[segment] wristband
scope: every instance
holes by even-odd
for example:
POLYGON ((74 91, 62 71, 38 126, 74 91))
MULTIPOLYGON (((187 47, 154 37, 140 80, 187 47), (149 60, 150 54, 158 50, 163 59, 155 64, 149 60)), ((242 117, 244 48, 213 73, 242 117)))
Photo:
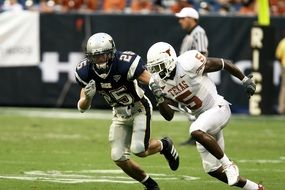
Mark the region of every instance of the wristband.
POLYGON ((246 76, 242 79, 242 83, 245 83, 249 78, 246 76))
POLYGON ((90 106, 86 109, 83 109, 81 108, 79 102, 80 102, 79 100, 77 104, 77 108, 81 113, 85 112, 85 111, 90 109, 91 107, 91 105, 88 105, 90 106))
POLYGON ((222 63, 222 67, 221 70, 225 69, 224 68, 224 60, 222 58, 220 59, 222 63))

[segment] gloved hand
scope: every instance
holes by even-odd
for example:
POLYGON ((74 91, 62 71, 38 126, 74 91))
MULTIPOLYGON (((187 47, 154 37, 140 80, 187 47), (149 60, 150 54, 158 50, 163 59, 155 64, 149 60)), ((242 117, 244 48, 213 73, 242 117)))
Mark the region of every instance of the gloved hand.
POLYGON ((157 75, 154 74, 151 78, 149 82, 149 87, 150 89, 153 93, 157 101, 157 104, 159 104, 163 102, 164 100, 164 96, 166 95, 162 90, 159 84, 159 77, 158 79, 157 75))
POLYGON ((243 86, 244 86, 249 98, 254 94, 256 89, 256 85, 253 80, 252 77, 254 76, 251 74, 250 73, 247 77, 246 75, 242 81, 243 86))
POLYGON ((92 99, 96 92, 96 84, 94 80, 90 80, 88 84, 87 84, 83 90, 85 95, 88 99, 92 99))

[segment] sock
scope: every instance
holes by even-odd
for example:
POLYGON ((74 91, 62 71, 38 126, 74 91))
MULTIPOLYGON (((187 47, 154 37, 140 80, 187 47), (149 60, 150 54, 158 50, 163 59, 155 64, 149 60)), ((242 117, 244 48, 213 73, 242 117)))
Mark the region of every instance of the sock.
POLYGON ((256 184, 256 183, 251 181, 247 179, 245 186, 244 185, 243 189, 248 190, 258 190, 258 184, 256 184))
POLYGON ((147 187, 155 187, 159 185, 152 179, 152 178, 147 175, 145 179, 140 182, 147 187))
POLYGON ((227 156, 226 155, 225 153, 224 156, 219 160, 221 163, 223 167, 224 167, 231 164, 231 162, 227 156))
POLYGON ((164 146, 163 147, 163 143, 160 139, 159 141, 161 145, 161 147, 160 151, 162 151, 164 146))

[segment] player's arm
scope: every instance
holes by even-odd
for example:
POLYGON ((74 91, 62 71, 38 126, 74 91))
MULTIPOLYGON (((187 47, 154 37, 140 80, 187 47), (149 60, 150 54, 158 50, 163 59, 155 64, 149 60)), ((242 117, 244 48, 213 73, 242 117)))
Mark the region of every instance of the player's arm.
POLYGON ((79 111, 83 113, 84 112, 89 109, 90 109, 93 97, 95 95, 96 91, 96 85, 94 80, 91 80, 85 87, 81 89, 80 94, 80 98, 77 104, 77 107, 79 111))
POLYGON ((252 75, 245 76, 238 67, 229 60, 220 58, 208 58, 205 64, 204 70, 203 73, 215 72, 216 71, 221 70, 225 70, 229 72, 232 75, 236 77, 242 81, 242 83, 246 90, 249 96, 253 95, 256 89, 256 85, 252 79, 252 75))
POLYGON ((145 70, 139 75, 138 79, 139 81, 146 85, 149 84, 150 79, 151 77, 151 73, 150 73, 146 70, 145 70))
POLYGON ((158 104, 158 108, 160 113, 167 121, 171 121, 173 119, 174 115, 174 110, 170 108, 169 103, 169 99, 165 98, 164 97, 164 101, 158 104))
POLYGON ((145 84, 149 84, 149 86, 155 97, 157 102, 157 106, 159 110, 161 115, 167 120, 169 121, 172 120, 173 116, 174 116, 174 112, 169 106, 166 100, 163 96, 164 93, 163 92, 155 78, 151 75, 151 73, 146 70, 144 70, 140 76, 138 78, 139 81, 145 84))
POLYGON ((213 72, 221 70, 225 70, 229 72, 232 75, 236 77, 241 80, 246 76, 241 72, 239 68, 234 65, 230 60, 219 58, 208 58, 205 65, 204 72, 205 73, 213 72))

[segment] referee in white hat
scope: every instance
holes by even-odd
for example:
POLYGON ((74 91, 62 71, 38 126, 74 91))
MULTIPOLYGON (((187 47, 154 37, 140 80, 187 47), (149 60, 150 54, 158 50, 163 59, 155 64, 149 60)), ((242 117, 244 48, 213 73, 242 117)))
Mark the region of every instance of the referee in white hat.
POLYGON ((193 8, 189 7, 184 7, 180 12, 175 14, 175 16, 179 18, 179 23, 181 26, 187 33, 182 42, 180 50, 180 54, 184 53, 185 51, 192 50, 198 50, 198 51, 206 56, 208 55, 208 39, 205 30, 198 24, 199 16, 198 12, 193 8))
MULTIPOLYGON (((175 16, 179 18, 179 23, 181 26, 187 33, 184 38, 181 45, 180 50, 180 54, 181 54, 189 50, 197 50, 201 53, 207 57, 208 53, 208 39, 205 30, 198 24, 199 16, 198 12, 193 8, 189 7, 184 7, 180 12, 175 14, 175 16)), ((194 145, 196 144, 195 140, 191 137, 189 137, 189 139, 184 142, 181 143, 181 145, 194 145)), ((187 115, 189 120, 190 121, 196 120, 195 119, 195 117, 191 115, 187 115)))

